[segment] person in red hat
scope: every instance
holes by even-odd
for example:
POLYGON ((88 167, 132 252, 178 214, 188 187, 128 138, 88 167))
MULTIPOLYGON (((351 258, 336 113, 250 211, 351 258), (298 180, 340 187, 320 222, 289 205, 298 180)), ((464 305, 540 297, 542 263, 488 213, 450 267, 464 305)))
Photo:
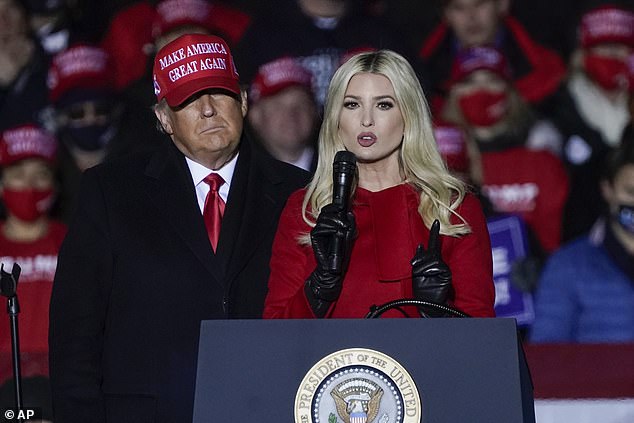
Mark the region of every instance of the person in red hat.
POLYGON ((599 187, 602 164, 608 153, 619 144, 623 131, 630 119, 629 107, 630 87, 627 60, 634 52, 634 6, 620 6, 609 4, 586 9, 579 19, 577 45, 570 59, 568 76, 554 99, 548 113, 549 118, 554 122, 563 136, 563 144, 559 154, 566 164, 571 180, 571 194, 566 206, 564 232, 564 239, 569 240, 588 232, 603 212, 604 202, 599 187))
POLYGON ((120 109, 114 88, 108 53, 93 44, 77 43, 54 56, 48 74, 49 98, 55 110, 57 135, 81 172, 99 163, 105 158, 109 144, 116 134, 120 109))
POLYGON ((122 117, 120 135, 112 142, 110 156, 122 156, 141 150, 154 149, 161 144, 161 137, 154 127, 155 117, 151 110, 155 100, 152 85, 152 72, 154 56, 161 47, 181 35, 188 33, 211 34, 221 36, 232 46, 238 40, 250 21, 249 15, 220 3, 207 0, 155 0, 150 1, 138 1, 123 9, 114 17, 102 43, 102 47, 111 55, 111 71, 115 86, 125 107, 125 112, 122 117))
POLYGON ((283 57, 262 66, 250 86, 249 95, 250 106, 247 118, 251 129, 267 151, 279 160, 295 165, 306 170, 314 170, 316 163, 315 145, 319 119, 316 103, 312 91, 312 74, 292 57, 283 57))
POLYGON ((536 43, 520 22, 510 14, 510 0, 440 0, 442 20, 421 43, 419 56, 428 70, 431 88, 430 94, 434 108, 439 109, 448 89, 448 78, 453 60, 461 49, 482 46, 493 46, 500 50, 509 59, 514 70, 513 79, 520 94, 533 105, 540 105, 555 93, 565 75, 565 64, 556 52, 536 43))
POLYGON ((522 216, 537 238, 540 249, 548 253, 556 249, 560 245, 563 207, 567 197, 568 178, 562 163, 546 146, 558 145, 559 135, 550 122, 537 120, 527 103, 514 87, 511 69, 501 51, 489 47, 475 47, 461 52, 453 62, 449 95, 442 111, 442 117, 449 122, 462 126, 475 141, 480 155, 482 174, 481 187, 482 193, 492 205, 494 211, 500 213, 514 213, 522 216), (544 148, 529 148, 530 144, 544 148))
POLYGON ((50 349, 50 373, 56 422, 136 422, 150 419, 157 423, 178 423, 192 421, 200 323, 204 319, 261 318, 267 286, 271 245, 281 211, 290 193, 307 183, 307 172, 276 160, 253 146, 242 130, 248 105, 228 43, 218 36, 187 33, 159 49, 154 61, 153 82, 156 103, 154 110, 163 137, 158 148, 108 160, 84 172, 77 208, 60 253, 51 302, 50 349))
MULTIPOLYGON (((66 231, 65 225, 48 217, 56 195, 55 177, 57 142, 53 135, 33 124, 26 124, 10 128, 0 134, 0 195, 7 217, 0 222, 0 259, 5 271, 10 272, 15 262, 22 267, 17 290, 20 305, 19 324, 23 376, 48 375, 48 339, 49 305, 58 252, 66 231)), ((4 322, 0 325, 0 385, 5 377, 11 374, 10 363, 11 341, 10 326, 4 322)))
POLYGON ((81 176, 85 170, 103 161, 114 148, 114 140, 120 136, 121 119, 123 106, 114 88, 110 58, 106 51, 95 45, 81 42, 73 44, 53 57, 48 73, 48 90, 50 103, 52 107, 56 135, 60 143, 59 159, 60 177, 62 182, 59 209, 55 211, 63 220, 68 221, 75 206, 75 202, 81 176))

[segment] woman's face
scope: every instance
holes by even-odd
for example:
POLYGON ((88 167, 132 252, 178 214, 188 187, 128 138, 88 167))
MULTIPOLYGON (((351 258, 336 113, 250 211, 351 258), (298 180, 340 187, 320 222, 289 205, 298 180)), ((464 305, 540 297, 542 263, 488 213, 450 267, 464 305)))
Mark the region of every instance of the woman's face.
POLYGON ((389 79, 383 75, 370 73, 359 73, 352 77, 346 90, 339 118, 339 134, 347 150, 355 154, 359 163, 370 163, 398 167, 398 156, 404 133, 404 122, 399 105, 396 100, 394 89, 389 79))

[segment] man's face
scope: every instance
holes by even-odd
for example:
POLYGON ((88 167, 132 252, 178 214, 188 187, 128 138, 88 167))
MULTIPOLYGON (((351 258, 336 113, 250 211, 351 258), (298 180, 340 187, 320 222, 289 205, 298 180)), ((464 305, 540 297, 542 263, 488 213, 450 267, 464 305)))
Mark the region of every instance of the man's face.
POLYGON ((274 151, 281 149, 294 151, 306 147, 315 128, 317 117, 316 106, 311 94, 303 87, 289 87, 271 96, 262 99, 252 106, 248 116, 250 123, 266 145, 274 151))
POLYGON ((195 94, 178 107, 160 107, 156 109, 156 114, 164 129, 171 137, 176 146, 184 155, 210 169, 218 169, 231 160, 237 150, 243 127, 243 120, 247 110, 246 94, 242 93, 240 100, 225 91, 216 89, 208 89, 195 94))
POLYGON ((444 17, 448 24, 453 30, 461 44, 465 47, 479 46, 493 42, 501 19, 508 12, 508 0, 451 0, 445 8, 444 13, 444 17))

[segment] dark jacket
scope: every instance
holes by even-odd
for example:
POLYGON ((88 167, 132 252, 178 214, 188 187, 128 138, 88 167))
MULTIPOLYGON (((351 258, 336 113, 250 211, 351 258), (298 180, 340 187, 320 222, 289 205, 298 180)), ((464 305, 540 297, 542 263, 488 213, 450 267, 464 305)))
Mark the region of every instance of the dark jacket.
POLYGON ((304 172, 252 150, 247 140, 243 138, 223 220, 218 251, 213 254, 197 202, 194 187, 184 156, 169 142, 159 150, 100 165, 85 172, 75 215, 61 249, 51 302, 50 349, 50 371, 56 422, 143 422, 178 423, 191 421, 194 393, 200 320, 232 318, 260 318, 267 287, 271 246, 279 216, 289 194, 308 181, 304 172))

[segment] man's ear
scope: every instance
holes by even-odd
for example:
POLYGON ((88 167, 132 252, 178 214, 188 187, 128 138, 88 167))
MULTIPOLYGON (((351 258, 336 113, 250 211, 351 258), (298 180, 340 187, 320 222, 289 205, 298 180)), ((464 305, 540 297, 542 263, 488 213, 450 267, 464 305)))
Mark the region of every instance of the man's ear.
POLYGON ((248 110, 248 96, 246 90, 241 90, 241 109, 243 118, 246 117, 248 110))
POLYGON ((174 134, 171 126, 171 117, 167 109, 168 106, 165 105, 164 107, 157 105, 154 109, 155 114, 162 127, 166 134, 170 135, 174 134))
POLYGON ((251 126, 257 129, 258 128, 260 127, 263 118, 263 114, 261 111, 261 107, 259 107, 256 103, 255 105, 251 105, 251 106, 248 111, 247 119, 251 126))

